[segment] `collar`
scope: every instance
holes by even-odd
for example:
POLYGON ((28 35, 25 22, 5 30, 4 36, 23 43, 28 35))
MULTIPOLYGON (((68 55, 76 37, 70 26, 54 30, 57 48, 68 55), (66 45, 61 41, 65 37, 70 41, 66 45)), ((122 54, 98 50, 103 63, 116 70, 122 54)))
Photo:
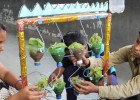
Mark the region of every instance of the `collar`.
POLYGON ((130 57, 131 61, 134 61, 136 59, 133 55, 133 52, 134 48, 133 50, 134 46, 132 46, 132 47, 129 52, 130 52, 130 57))

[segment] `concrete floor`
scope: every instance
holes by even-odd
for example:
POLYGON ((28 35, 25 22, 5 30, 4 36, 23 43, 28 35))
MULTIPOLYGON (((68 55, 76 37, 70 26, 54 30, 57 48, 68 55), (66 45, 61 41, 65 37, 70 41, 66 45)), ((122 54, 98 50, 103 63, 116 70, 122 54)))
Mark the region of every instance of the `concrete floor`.
MULTIPOLYGON (((13 34, 17 34, 16 33, 12 34, 13 33, 8 33, 8 38, 6 42, 5 43, 5 51, 0 54, 0 61, 8 68, 18 76, 20 75, 20 71, 19 54, 17 37, 13 34)), ((30 73, 36 71, 37 71, 47 76, 49 76, 51 73, 56 67, 55 63, 51 56, 50 56, 47 52, 41 60, 41 66, 37 67, 34 66, 34 62, 29 56, 28 51, 27 54, 27 63, 28 73, 30 73)), ((130 79, 131 75, 130 69, 128 64, 123 64, 121 65, 116 67, 117 69, 117 73, 119 84, 127 82, 128 79, 130 79)), ((78 100, 95 100, 99 98, 98 95, 98 94, 93 93, 95 94, 83 95, 78 96, 78 100)), ((52 92, 47 95, 51 97, 47 97, 46 99, 41 99, 44 100, 55 100, 55 94, 52 92)), ((28 75, 31 76, 29 80, 32 82, 35 82, 36 78, 35 79, 33 74, 28 75)), ((62 95, 62 99, 65 100, 66 100, 66 92, 64 91, 62 95)))

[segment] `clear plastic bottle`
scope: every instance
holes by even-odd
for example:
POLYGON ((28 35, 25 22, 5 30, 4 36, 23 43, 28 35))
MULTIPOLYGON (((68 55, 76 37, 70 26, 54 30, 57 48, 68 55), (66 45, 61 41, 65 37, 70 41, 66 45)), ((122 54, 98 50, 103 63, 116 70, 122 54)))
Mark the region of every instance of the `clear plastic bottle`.
POLYGON ((116 0, 117 2, 117 6, 116 4, 117 7, 116 12, 118 13, 122 13, 124 11, 125 7, 125 0, 116 0))
POLYGON ((109 0, 109 9, 111 13, 122 13, 124 11, 125 7, 125 0, 109 0))
POLYGON ((116 1, 117 0, 109 0, 109 9, 111 13, 115 13, 116 1))

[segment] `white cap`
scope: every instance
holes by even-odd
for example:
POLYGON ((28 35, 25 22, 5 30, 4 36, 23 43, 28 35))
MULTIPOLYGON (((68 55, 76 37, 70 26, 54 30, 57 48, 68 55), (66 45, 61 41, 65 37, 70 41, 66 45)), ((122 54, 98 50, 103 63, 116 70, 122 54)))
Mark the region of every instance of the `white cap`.
POLYGON ((84 62, 82 60, 78 60, 77 63, 78 64, 80 65, 84 62))

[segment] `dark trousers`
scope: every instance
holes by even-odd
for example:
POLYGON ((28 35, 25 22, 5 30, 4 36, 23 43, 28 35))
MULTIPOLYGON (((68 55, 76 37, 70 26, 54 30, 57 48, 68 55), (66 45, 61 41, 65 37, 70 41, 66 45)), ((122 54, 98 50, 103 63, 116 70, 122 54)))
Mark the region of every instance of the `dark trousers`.
POLYGON ((121 100, 140 100, 140 94, 137 95, 124 99, 121 100))
MULTIPOLYGON (((75 95, 77 95, 71 86, 69 81, 68 80, 71 75, 79 68, 75 66, 68 66, 65 70, 63 74, 63 77, 66 84, 66 90, 67 96, 67 100, 77 100, 77 96, 75 95)), ((77 75, 85 80, 89 81, 89 78, 84 77, 83 72, 80 68, 72 77, 74 76, 78 76, 77 75)))

